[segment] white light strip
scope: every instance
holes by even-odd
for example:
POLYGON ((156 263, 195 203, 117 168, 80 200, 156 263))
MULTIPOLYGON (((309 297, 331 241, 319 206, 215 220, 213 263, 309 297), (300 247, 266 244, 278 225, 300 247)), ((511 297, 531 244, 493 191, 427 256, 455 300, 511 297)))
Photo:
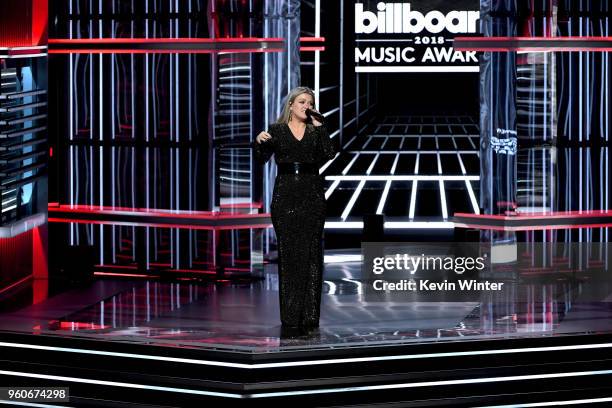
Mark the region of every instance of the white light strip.
POLYGON ((474 192, 471 185, 471 181, 465 180, 466 185, 467 189, 473 209, 474 213, 476 214, 480 214, 480 209, 474 192))
POLYGON ((46 53, 38 53, 34 54, 23 54, 13 55, 3 56, 2 59, 12 59, 31 58, 45 57, 49 55, 46 53))
POLYGON ((411 220, 414 219, 417 193, 417 186, 418 182, 417 180, 413 180, 412 185, 411 197, 410 201, 409 212, 409 217, 411 220))
MULTIPOLYGON (((319 103, 320 99, 320 51, 315 49, 314 62, 314 85, 315 103, 319 103)), ((316 15, 317 13, 317 17, 319 13, 317 9, 316 15)), ((318 3, 321 0, 317 0, 318 3)))
POLYGON ((366 171, 366 175, 370 175, 372 170, 374 167, 380 155, 380 153, 376 153, 376 154, 372 162, 366 171))
POLYGON ((5 375, 9 376, 35 378, 41 379, 98 385, 116 387, 137 389, 158 391, 209 396, 232 398, 241 398, 248 397, 248 395, 243 396, 242 394, 214 392, 181 388, 154 386, 150 385, 129 383, 112 381, 107 381, 73 377, 51 375, 32 373, 8 371, 0 370, 0 375, 5 375))
POLYGON ((607 398, 598 398, 575 400, 553 401, 545 402, 531 403, 527 403, 507 405, 485 406, 480 408, 518 408, 541 407, 554 406, 573 405, 593 403, 612 402, 612 396, 607 398))
POLYGON ((32 403, 22 402, 18 402, 14 400, 6 401, 8 400, 0 400, 0 404, 4 405, 19 406, 35 407, 44 408, 69 408, 68 406, 60 405, 51 405, 32 403))
POLYGON ((384 228, 393 229, 451 229, 455 228, 455 224, 453 222, 443 221, 390 221, 384 223, 384 228))
POLYGON ((326 221, 324 225, 325 230, 326 229, 362 229, 363 227, 363 222, 361 221, 349 221, 345 222, 337 221, 326 221))
POLYGON ((250 71, 250 67, 248 66, 237 66, 239 67, 221 68, 220 67, 219 72, 224 72, 240 70, 246 70, 250 71))
POLYGON ((450 66, 446 67, 434 66, 390 66, 386 67, 370 66, 359 66, 354 68, 356 73, 444 73, 479 72, 479 66, 450 66))
POLYGON ((383 143, 380 148, 381 150, 384 149, 384 148, 387 143, 389 139, 389 137, 385 137, 385 139, 383 143))
POLYGON ((336 255, 325 255, 324 258, 324 263, 334 263, 355 262, 359 262, 363 261, 363 258, 361 254, 340 254, 336 255))
POLYGON ((352 142, 356 139, 357 135, 353 136, 344 146, 345 149, 351 142, 352 142))
POLYGON ((442 216, 444 220, 448 219, 448 213, 446 197, 444 185, 444 181, 440 180, 439 183, 439 189, 441 202, 442 216))
POLYGON ((467 174, 466 171, 463 161, 460 154, 464 152, 458 151, 456 152, 457 156, 460 166, 463 175, 467 174))
POLYGON ((411 39, 355 39, 355 42, 402 42, 413 42, 413 40, 411 39))
POLYGON ((326 176, 325 179, 328 180, 357 181, 365 180, 368 181, 385 181, 390 180, 397 181, 401 180, 408 181, 416 180, 421 181, 437 181, 441 180, 450 181, 464 181, 466 180, 477 181, 481 178, 479 176, 461 175, 420 175, 414 174, 412 175, 350 175, 326 176))
POLYGON ((338 107, 336 108, 335 108, 329 111, 322 114, 325 117, 329 116, 334 113, 340 110, 340 108, 338 107))
POLYGON ((322 174, 332 163, 338 156, 339 158, 340 153, 338 152, 336 155, 319 169, 319 174, 322 174))
POLYGON ((565 378, 601 375, 608 375, 612 374, 612 370, 599 370, 597 371, 570 372, 526 375, 521 375, 497 377, 474 378, 454 380, 429 381, 391 384, 360 386, 336 388, 318 389, 305 390, 262 393, 249 395, 250 398, 265 398, 287 396, 321 394, 378 390, 401 389, 442 386, 472 384, 482 384, 503 382, 533 380, 565 378))
MULTIPOLYGON (((360 154, 361 153, 356 153, 352 160, 349 163, 342 172, 342 176, 329 176, 325 178, 328 179, 330 178, 328 177, 352 177, 350 176, 346 176, 346 174, 350 169, 359 156, 360 154)), ((358 179, 361 180, 361 179, 362 178, 358 179)), ((361 176, 356 176, 359 177, 361 176)))
POLYGON ((357 188, 355 190, 343 212, 341 216, 341 217, 344 222, 348 216, 358 197, 364 186, 366 181, 362 180, 359 184, 357 188))
POLYGON ((200 360, 141 354, 114 352, 97 350, 57 347, 18 343, 0 342, 0 347, 73 353, 116 357, 179 363, 251 369, 320 365, 382 361, 408 360, 432 358, 457 357, 463 357, 485 355, 501 355, 519 353, 587 350, 612 348, 612 343, 581 344, 561 346, 552 346, 481 350, 454 352, 396 355, 390 356, 357 357, 334 359, 314 360, 292 361, 272 363, 260 363, 248 364, 206 360, 200 360))
POLYGON ((4 51, 11 50, 26 50, 33 49, 40 50, 49 48, 46 46, 19 46, 17 47, 0 47, 0 50, 4 51))
POLYGON ((400 152, 396 152, 395 160, 394 161, 390 172, 392 176, 393 174, 394 176, 395 172, 399 158, 399 156, 400 152))
MULTIPOLYGON (((315 102, 319 104, 320 98, 320 51, 316 49, 314 59, 314 84, 315 102)), ((320 20, 321 8, 320 4, 320 0, 315 0, 315 37, 320 39, 320 27, 321 29, 320 20)))
POLYGON ((356 121, 357 117, 355 117, 352 119, 348 122, 347 122, 343 125, 343 129, 345 129, 349 126, 354 122, 356 121))
POLYGON ((382 214, 387 198, 390 189, 391 183, 390 179, 385 183, 385 187, 381 196, 378 207, 377 208, 376 214, 382 214))
POLYGON ((339 184, 340 182, 340 180, 335 180, 333 184, 330 187, 325 193, 325 198, 326 200, 329 199, 329 198, 339 184))

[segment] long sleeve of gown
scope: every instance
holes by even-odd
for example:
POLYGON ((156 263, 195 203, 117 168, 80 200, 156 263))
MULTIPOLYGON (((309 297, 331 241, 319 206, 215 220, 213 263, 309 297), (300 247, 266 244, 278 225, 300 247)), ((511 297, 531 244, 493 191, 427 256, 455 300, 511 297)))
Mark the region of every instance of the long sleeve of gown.
POLYGON ((323 163, 334 158, 338 150, 334 142, 330 137, 325 125, 320 125, 322 126, 317 127, 320 139, 321 152, 321 156, 320 161, 323 163))
MULTIPOLYGON (((274 148, 273 143, 274 135, 271 134, 272 138, 266 142, 258 143, 255 139, 252 143, 254 154, 255 160, 260 164, 266 164, 274 152, 274 148)), ((270 133, 270 131, 267 132, 270 133)))

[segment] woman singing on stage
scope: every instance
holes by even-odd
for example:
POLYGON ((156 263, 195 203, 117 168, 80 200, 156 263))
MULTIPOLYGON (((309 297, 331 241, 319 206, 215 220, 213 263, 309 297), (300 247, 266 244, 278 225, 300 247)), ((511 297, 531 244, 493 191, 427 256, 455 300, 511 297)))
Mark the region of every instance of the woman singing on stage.
POLYGON ((274 153, 278 171, 275 181, 271 209, 272 222, 277 237, 278 249, 280 314, 283 332, 305 334, 319 326, 323 263, 323 240, 326 205, 322 178, 319 174, 319 168, 336 155, 336 150, 322 122, 323 116, 315 110, 314 92, 305 86, 292 89, 287 98, 281 116, 269 129, 258 134, 253 144, 256 159, 264 165, 274 153))

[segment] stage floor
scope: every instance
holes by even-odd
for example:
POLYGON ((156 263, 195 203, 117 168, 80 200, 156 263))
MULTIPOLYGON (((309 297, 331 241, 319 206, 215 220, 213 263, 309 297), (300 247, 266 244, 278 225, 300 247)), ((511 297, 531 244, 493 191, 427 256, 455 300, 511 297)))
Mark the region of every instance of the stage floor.
POLYGON ((320 329, 307 335, 289 337, 281 335, 278 304, 278 287, 275 263, 265 265, 264 280, 251 283, 177 281, 173 282, 154 281, 98 280, 88 287, 75 289, 53 296, 38 304, 0 315, 0 330, 151 344, 202 349, 258 353, 272 351, 393 345, 412 343, 498 339, 612 331, 612 302, 574 302, 558 287, 559 275, 540 276, 537 281, 519 282, 512 288, 517 294, 525 293, 529 296, 502 297, 481 296, 480 301, 428 301, 376 302, 364 295, 360 261, 354 259, 360 252, 327 253, 324 277, 320 329))

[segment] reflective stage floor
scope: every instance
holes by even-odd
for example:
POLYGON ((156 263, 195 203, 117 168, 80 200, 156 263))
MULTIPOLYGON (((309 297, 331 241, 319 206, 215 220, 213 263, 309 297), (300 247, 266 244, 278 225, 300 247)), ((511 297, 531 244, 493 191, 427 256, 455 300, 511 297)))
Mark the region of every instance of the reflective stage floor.
POLYGON ((511 292, 516 296, 482 294, 477 301, 405 301, 377 302, 366 298, 358 250, 326 253, 320 329, 305 335, 286 336, 281 333, 278 304, 278 288, 275 264, 265 264, 264 280, 247 283, 222 282, 208 283, 191 281, 99 280, 86 287, 77 288, 61 293, 35 305, 7 311, 0 313, 0 330, 159 345, 173 347, 258 353, 285 350, 322 349, 457 341, 604 333, 612 331, 612 300, 576 302, 572 297, 571 280, 554 274, 515 280, 511 292))

